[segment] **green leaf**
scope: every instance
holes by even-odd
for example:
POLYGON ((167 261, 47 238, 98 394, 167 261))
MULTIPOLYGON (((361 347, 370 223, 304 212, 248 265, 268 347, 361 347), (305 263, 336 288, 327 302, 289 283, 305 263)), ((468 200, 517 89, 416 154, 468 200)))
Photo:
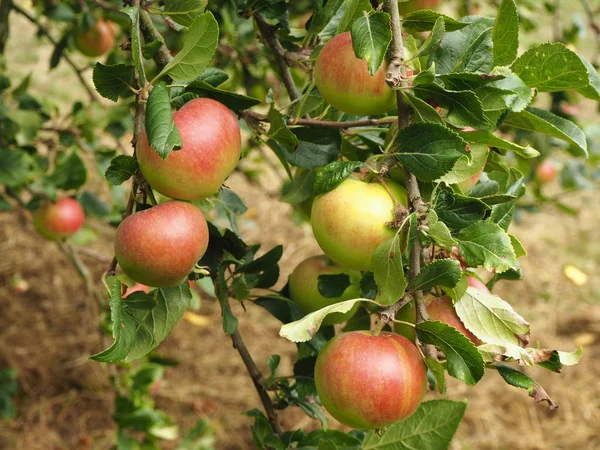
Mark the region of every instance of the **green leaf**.
POLYGON ((111 206, 98 197, 95 193, 88 191, 84 191, 79 195, 78 200, 84 210, 86 216, 90 216, 94 217, 103 218, 107 216, 112 210, 111 206))
POLYGON ((18 150, 0 149, 0 184, 10 187, 14 187, 26 184, 28 181, 30 173, 30 166, 31 160, 28 154, 22 150, 18 150))
POLYGON ((589 77, 587 68, 578 55, 561 43, 546 43, 534 47, 523 54, 512 64, 511 68, 514 73, 521 78, 526 85, 541 92, 557 92, 572 89, 584 88, 589 85, 589 77))
POLYGON ((471 386, 475 385, 484 375, 484 362, 482 357, 473 343, 459 331, 455 328, 442 322, 429 320, 416 325, 416 333, 418 338, 422 343, 434 345, 442 350, 447 359, 447 368, 449 375, 463 381, 467 384, 471 386))
POLYGON ((376 249, 372 257, 373 272, 378 291, 376 301, 383 305, 391 305, 404 296, 404 292, 407 285, 404 273, 402 254, 402 230, 398 230, 394 238, 383 242, 376 249))
POLYGON ((128 15, 131 22, 131 51, 133 63, 139 76, 138 85, 142 87, 146 85, 146 80, 143 62, 140 34, 139 23, 139 6, 133 6, 120 9, 120 11, 128 15))
POLYGON ((142 45, 142 54, 143 58, 147 59, 151 59, 158 50, 162 45, 163 43, 159 40, 155 40, 142 45))
POLYGON ((501 138, 488 131, 482 130, 474 130, 476 131, 462 132, 459 131, 459 135, 466 141, 485 145, 486 146, 509 150, 522 157, 529 159, 537 157, 541 154, 538 151, 528 145, 524 147, 501 138))
POLYGON ((93 82, 98 93, 108 99, 116 102, 120 96, 132 89, 134 73, 134 66, 125 64, 105 65, 100 63, 96 63, 93 70, 93 82))
MULTIPOLYGON (((430 54, 436 50, 440 45, 444 36, 446 31, 445 26, 444 17, 440 16, 436 21, 430 34, 422 45, 419 49, 418 53, 412 56, 412 58, 416 58, 425 56, 430 54)), ((426 71, 422 71, 419 75, 428 72, 426 71)))
POLYGON ((505 91, 512 91, 515 95, 511 97, 508 105, 509 109, 514 112, 519 112, 525 109, 530 104, 534 97, 534 90, 530 88, 515 74, 508 67, 499 67, 494 70, 495 73, 504 77, 504 78, 491 83, 488 85, 505 91))
POLYGON ((169 64, 166 65, 156 78, 157 79, 168 73, 175 81, 190 81, 200 76, 212 58, 217 46, 219 35, 219 29, 218 24, 211 12, 207 12, 198 16, 191 25, 184 37, 183 45, 181 49, 169 64))
POLYGON ((207 2, 206 0, 166 0, 164 3, 164 13, 168 15, 172 20, 183 26, 190 27, 198 15, 202 14, 206 6, 207 2))
POLYGON ((483 107, 481 101, 473 91, 454 91, 445 89, 437 84, 433 84, 413 86, 413 91, 425 100, 432 99, 438 102, 440 106, 448 110, 447 120, 453 125, 460 128, 470 126, 477 127, 486 125, 483 107))
POLYGON ((419 11, 415 11, 405 15, 403 18, 402 23, 403 28, 413 32, 431 31, 440 17, 444 19, 446 31, 456 31, 468 26, 470 22, 460 22, 448 16, 431 10, 421 10, 419 11))
POLYGON ((503 179, 497 176, 498 172, 493 172, 488 176, 493 180, 502 182, 500 192, 506 195, 514 196, 516 199, 508 202, 493 206, 490 218, 491 221, 496 223, 505 230, 507 230, 512 220, 516 205, 517 199, 525 194, 524 178, 518 170, 511 168, 509 174, 503 174, 503 179))
POLYGON ((134 175, 138 167, 137 160, 128 155, 119 155, 112 159, 110 165, 106 171, 105 175, 109 183, 114 186, 120 185, 134 175))
POLYGON ((466 291, 468 287, 468 280, 463 272, 459 281, 455 287, 451 288, 442 285, 442 289, 446 295, 447 295, 451 298, 454 303, 461 298, 462 298, 466 291))
POLYGON ((503 345, 519 345, 524 341, 530 330, 529 324, 518 314, 512 308, 509 304, 497 296, 469 287, 459 301, 455 302, 455 311, 467 329, 485 343, 503 345))
POLYGON ((433 181, 450 171, 458 159, 469 154, 466 151, 466 143, 458 134, 443 126, 430 123, 417 123, 400 130, 397 140, 398 144, 398 152, 396 156, 401 162, 408 169, 421 181, 433 181))
POLYGON ((337 32, 334 34, 341 34, 341 33, 349 30, 353 22, 362 16, 365 11, 368 12, 372 11, 372 6, 368 0, 348 0, 343 3, 348 5, 344 8, 340 8, 339 12, 342 12, 342 14, 337 25, 337 32))
POLYGON ((536 131, 571 143, 587 157, 588 156, 587 141, 584 132, 574 123, 547 111, 531 107, 523 111, 516 113, 511 113, 504 122, 503 125, 507 125, 516 128, 531 131, 536 131))
MULTIPOLYGON (((487 145, 474 144, 469 146, 470 148, 471 161, 465 157, 461 158, 456 162, 451 171, 436 181, 444 182, 448 184, 454 184, 461 183, 473 177, 484 169, 487 159, 489 151, 487 145)), ((468 141, 470 137, 468 133, 459 133, 459 135, 468 141)))
POLYGON ((54 172, 49 177, 49 181, 56 185, 56 187, 64 190, 77 189, 85 184, 87 180, 87 170, 83 162, 75 150, 68 155, 60 158, 57 162, 54 172))
POLYGON ((578 92, 584 96, 595 101, 600 101, 600 76, 596 68, 588 61, 584 58, 582 56, 578 55, 581 60, 585 66, 588 72, 588 77, 589 85, 585 87, 577 89, 578 92))
POLYGON ((514 250, 517 258, 519 258, 527 255, 527 252, 520 241, 514 236, 513 235, 509 235, 514 250))
POLYGON ((281 114, 277 109, 274 104, 271 104, 268 115, 270 126, 266 135, 278 142, 285 147, 287 151, 293 152, 297 147, 299 142, 296 136, 288 127, 286 117, 281 114))
POLYGON ((351 285, 350 276, 344 273, 337 274, 322 274, 318 276, 318 290, 321 295, 327 298, 334 298, 341 297, 347 288, 351 285))
MULTIPOLYGON (((458 31, 446 34, 441 44, 431 56, 429 64, 434 63, 438 74, 445 74, 453 72, 466 72, 489 73, 492 68, 492 32, 493 20, 485 17, 470 17, 463 20, 470 20, 467 26, 458 31)), ((446 19, 446 29, 450 30, 448 22, 446 19)))
POLYGON ((297 173, 292 181, 285 184, 281 191, 281 201, 295 205, 299 204, 308 200, 313 196, 313 188, 315 181, 315 170, 305 170, 300 173, 297 173))
POLYGON ((309 314, 299 320, 283 325, 280 330, 279 335, 293 342, 306 342, 312 339, 318 330, 323 320, 328 314, 335 313, 348 313, 356 303, 364 301, 374 303, 371 299, 359 298, 336 303, 309 314))
POLYGON ((569 352, 555 351, 552 355, 547 361, 539 362, 538 365, 547 369, 555 372, 560 373, 563 366, 569 366, 577 364, 580 360, 583 354, 583 348, 580 347, 576 352, 569 352))
POLYGON ((313 194, 315 197, 326 193, 334 189, 351 175, 358 167, 368 167, 366 164, 359 161, 336 161, 327 165, 316 174, 313 189, 313 194))
POLYGON ((424 265, 419 273, 409 285, 409 290, 414 291, 419 290, 428 291, 437 286, 445 286, 450 288, 454 288, 462 277, 462 271, 457 260, 449 259, 438 259, 428 264, 424 265))
POLYGON ((331 129, 308 127, 295 128, 293 132, 298 139, 298 144, 297 148, 293 153, 283 149, 286 160, 292 165, 306 169, 315 169, 326 165, 337 159, 340 153, 341 139, 339 131, 331 129))
POLYGON ((372 76, 377 72, 383 61, 392 37, 390 26, 390 17, 388 13, 382 12, 377 12, 371 15, 364 12, 362 16, 353 21, 351 28, 351 33, 353 49, 356 57, 367 61, 369 71, 372 76))
POLYGON ((446 224, 452 230, 461 230, 478 221, 482 220, 490 209, 485 203, 478 199, 468 197, 455 193, 452 189, 447 186, 440 184, 435 191, 432 204, 432 208, 436 213, 439 220, 446 224))
POLYGON ((498 364, 493 366, 507 383, 513 386, 527 390, 530 396, 538 403, 545 400, 548 404, 551 410, 556 409, 558 406, 551 399, 541 385, 528 376, 518 370, 506 365, 498 364))
POLYGON ((431 358, 425 358, 424 360, 430 372, 434 375, 438 391, 442 395, 446 395, 446 391, 447 389, 445 377, 445 372, 444 368, 440 362, 431 358))
POLYGON ((444 123, 438 112, 426 102, 410 93, 406 92, 403 92, 406 101, 413 111, 412 119, 413 123, 436 123, 441 125, 444 123))
POLYGON ((177 450, 208 450, 213 447, 216 442, 212 428, 209 421, 206 419, 202 419, 187 431, 182 440, 177 450))
POLYGON ((503 0, 498 10, 493 29, 493 62, 495 66, 503 66, 511 64, 517 56, 519 44, 519 17, 517 8, 514 0, 503 0))
POLYGON ((58 66, 59 63, 72 38, 73 31, 74 30, 70 29, 65 32, 61 38, 55 46, 50 59, 49 70, 53 69, 58 66))
POLYGON ((145 127, 147 134, 149 143, 164 161, 172 150, 181 149, 182 145, 181 137, 173 119, 169 95, 166 83, 161 81, 156 84, 152 90, 148 99, 145 120, 145 127))
POLYGON ((346 31, 351 24, 353 20, 362 16, 363 11, 372 11, 371 3, 367 0, 340 0, 336 1, 332 0, 325 5, 325 10, 324 19, 326 23, 322 30, 320 31, 319 36, 323 43, 327 41, 336 35, 346 31))
POLYGON ((206 68, 198 79, 208 84, 213 87, 217 87, 229 79, 229 75, 222 70, 212 67, 206 68))
POLYGON ((452 238, 451 233, 446 224, 438 220, 438 216, 435 210, 431 209, 428 214, 427 227, 428 225, 427 235, 435 242, 443 248, 450 249, 457 245, 456 241, 452 238))
POLYGON ((231 91, 220 89, 211 85, 210 82, 218 82, 218 79, 211 77, 205 81, 198 79, 193 81, 185 88, 184 92, 199 97, 211 98, 220 102, 233 111, 239 111, 248 109, 261 103, 261 101, 252 97, 241 94, 231 91))
POLYGON ((468 265, 472 267, 482 266, 489 271, 493 270, 497 273, 501 273, 515 267, 517 262, 510 238, 502 228, 498 224, 488 221, 474 223, 457 234, 456 237, 459 243, 459 248, 468 265))

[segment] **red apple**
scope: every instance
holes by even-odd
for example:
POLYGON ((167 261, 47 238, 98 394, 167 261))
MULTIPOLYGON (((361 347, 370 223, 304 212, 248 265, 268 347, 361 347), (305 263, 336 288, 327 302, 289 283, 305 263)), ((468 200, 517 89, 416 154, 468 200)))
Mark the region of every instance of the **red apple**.
POLYGON ((315 367, 315 381, 318 394, 327 411, 336 419, 347 426, 362 429, 377 429, 405 419, 414 413, 419 406, 426 392, 427 381, 426 368, 421 355, 415 345, 405 338, 393 333, 385 333, 375 336, 368 331, 355 331, 341 334, 330 340, 320 352, 315 367))
POLYGON ((468 286, 472 287, 482 292, 487 294, 491 294, 491 293, 485 284, 477 278, 472 276, 467 276, 467 278, 468 286))
POLYGON ((164 161, 149 144, 146 133, 141 134, 137 147, 137 156, 141 171, 152 187, 165 196, 182 200, 200 200, 217 193, 222 184, 235 168, 239 160, 241 148, 241 138, 240 129, 235 115, 224 105, 214 100, 206 98, 199 98, 190 101, 172 116, 179 131, 183 145, 180 150, 172 151, 164 161))
POLYGON ((140 292, 149 293, 151 289, 147 286, 139 283, 136 283, 136 284, 132 286, 127 288, 125 295, 124 294, 123 298, 129 297, 128 296, 135 292, 140 292))
POLYGON ((322 49, 316 60, 314 75, 317 88, 326 102, 343 112, 359 115, 368 115, 381 114, 393 110, 396 106, 396 99, 395 92, 386 84, 385 79, 388 64, 384 62, 373 76, 369 73, 367 62, 356 57, 352 46, 351 33, 345 32, 329 40, 322 49))
POLYGON ((202 212, 192 204, 176 201, 170 201, 146 210, 138 212, 127 218, 120 224, 116 232, 114 248, 117 261, 125 273, 139 283, 154 287, 165 287, 176 286, 184 281, 197 262, 205 253, 208 243, 208 227, 202 212))
MULTIPOLYGON (((314 199, 311 215, 312 228, 316 239, 323 252, 342 267, 366 271, 372 269, 372 257, 378 245, 385 241, 394 237, 396 231, 385 224, 395 220, 395 204, 385 187, 379 182, 369 183, 349 178, 333 190, 314 199)), ((405 207, 407 203, 406 193, 403 187, 388 179, 385 185, 399 203, 405 207)))
POLYGON ((449 297, 446 296, 438 298, 433 298, 426 306, 428 312, 431 320, 436 320, 447 324, 455 328, 463 334, 476 345, 481 345, 481 341, 472 333, 468 330, 466 328, 456 313, 452 300, 449 297))
POLYGON ((75 39, 75 46, 81 53, 89 57, 97 57, 106 53, 115 46, 115 41, 116 29, 112 22, 101 20, 97 20, 94 25, 86 29, 81 29, 76 32, 75 39))
POLYGON ((550 159, 546 159, 539 165, 536 167, 535 174, 538 181, 543 184, 551 182, 555 180, 558 174, 558 170, 554 162, 550 159))
POLYGON ((400 14, 403 15, 416 11, 424 9, 428 9, 435 10, 440 1, 441 0, 410 0, 406 2, 399 2, 399 8, 400 14))
MULTIPOLYGON (((343 269, 333 263, 324 255, 318 255, 307 259, 300 263, 294 270, 289 279, 289 291, 290 299, 297 303, 301 310, 308 314, 329 305, 343 301, 362 297, 358 282, 361 277, 360 273, 347 269, 343 269), (324 297, 318 290, 318 276, 324 274, 340 274, 342 273, 347 274, 354 283, 347 287, 341 296, 333 298, 324 297)), ((355 314, 359 307, 358 302, 348 313, 335 313, 327 315, 322 324, 329 325, 345 322, 355 314)))
POLYGON ((81 227, 85 220, 85 215, 83 209, 77 200, 69 197, 60 198, 55 204, 48 203, 35 211, 33 215, 33 222, 37 230, 45 237, 52 240, 59 240, 70 236, 76 233, 81 227))

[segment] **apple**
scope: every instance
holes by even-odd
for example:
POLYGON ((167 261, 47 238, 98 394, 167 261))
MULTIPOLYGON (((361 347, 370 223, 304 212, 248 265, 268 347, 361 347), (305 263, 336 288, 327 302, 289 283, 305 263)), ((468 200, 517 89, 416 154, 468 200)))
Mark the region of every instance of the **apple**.
MULTIPOLYGON (((312 228, 316 239, 323 252, 339 265, 351 269, 368 271, 372 269, 372 257, 378 245, 394 237, 397 232, 385 223, 395 221, 395 205, 390 195, 382 184, 378 182, 369 183, 349 178, 331 191, 315 198, 311 213, 312 228)), ((398 202, 403 206, 407 205, 406 193, 403 187, 390 180, 386 180, 386 186, 398 202)))
POLYGON ((373 76, 369 73, 367 62, 356 57, 352 45, 351 32, 345 32, 329 40, 322 49, 316 60, 314 74, 316 85, 320 93, 326 102, 343 112, 362 116, 386 113, 396 107, 396 94, 387 84, 385 80, 388 65, 384 62, 373 76))
POLYGON ((472 276, 467 276, 468 287, 469 286, 474 288, 484 293, 492 295, 491 294, 491 293, 485 284, 477 278, 472 276))
POLYGON ((377 429, 405 419, 414 413, 419 406, 426 392, 427 380, 427 372, 421 354, 414 344, 404 337, 393 333, 384 332, 377 336, 368 331, 355 331, 337 335, 324 346, 317 359, 315 367, 315 381, 318 394, 325 408, 335 419, 348 426, 359 429, 377 429))
POLYGON ((198 261, 205 253, 208 243, 208 227, 202 212, 193 204, 177 201, 170 201, 129 216, 117 228, 114 245, 115 255, 119 264, 125 273, 138 283, 154 287, 171 287, 182 283, 198 261))
MULTIPOLYGON (((324 255, 317 255, 309 258, 300 263, 294 270, 290 276, 289 281, 289 291, 290 299, 297 303, 301 310, 308 314, 329 305, 361 297, 361 292, 359 284, 355 283, 348 286, 341 296, 333 298, 324 297, 318 290, 318 276, 324 274, 347 274, 350 278, 350 280, 356 282, 360 280, 361 276, 359 272, 341 268, 333 263, 324 255)), ((348 313, 335 313, 327 315, 322 324, 329 325, 345 322, 355 314, 359 307, 358 302, 348 313)))
POLYGON ((426 9, 435 10, 441 0, 410 0, 408 1, 399 3, 399 11, 401 15, 404 15, 416 11, 426 9))
POLYGON ((470 178, 458 184, 461 189, 463 193, 468 193, 477 183, 481 177, 483 173, 483 169, 482 169, 470 178))
POLYGON ((550 159, 546 159, 538 165, 535 171, 535 175, 537 179, 540 183, 545 184, 554 181, 558 175, 558 171, 556 166, 554 162, 550 159))
MULTIPOLYGON (((416 322, 416 306, 414 301, 412 301, 402 307, 396 314, 395 319, 413 324, 417 323, 416 322)), ((411 342, 415 342, 416 335, 415 328, 409 325, 398 323, 394 323, 394 332, 405 337, 411 341, 411 342)))
POLYGON ((79 29, 75 35, 75 46, 83 55, 90 57, 98 57, 106 53, 115 46, 116 28, 112 22, 103 20, 98 20, 91 27, 79 29))
POLYGON ((123 298, 129 297, 128 296, 135 292, 141 292, 139 291, 146 293, 146 294, 150 292, 150 288, 148 286, 138 283, 137 282, 134 286, 127 287, 125 295, 124 294, 123 298))
POLYGON ((434 297, 426 304, 426 308, 431 320, 436 320, 447 324, 455 328, 468 338, 474 345, 478 346, 482 343, 474 334, 467 330, 463 323, 458 316, 456 312, 451 298, 447 296, 443 296, 438 298, 434 297))
POLYGON ((69 197, 63 197, 55 203, 47 203, 35 211, 33 215, 33 222, 37 230, 45 237, 51 240, 59 240, 70 236, 76 233, 81 227, 85 220, 85 215, 83 209, 77 200, 69 197))
POLYGON ((172 116, 179 131, 183 145, 180 150, 172 151, 164 161, 149 144, 146 133, 142 133, 137 144, 137 157, 141 172, 152 187, 165 196, 181 200, 201 200, 218 192, 225 179, 232 173, 238 162, 241 150, 241 135, 237 119, 229 109, 217 101, 207 98, 198 98, 188 102, 172 116))

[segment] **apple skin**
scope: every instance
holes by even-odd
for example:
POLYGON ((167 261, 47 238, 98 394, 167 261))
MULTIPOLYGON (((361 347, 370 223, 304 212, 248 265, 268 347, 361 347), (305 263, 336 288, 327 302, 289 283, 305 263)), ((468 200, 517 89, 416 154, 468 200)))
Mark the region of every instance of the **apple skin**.
MULTIPOLYGON (((300 263, 294 270, 290 276, 289 281, 289 291, 290 299, 294 301, 307 314, 318 310, 326 306, 344 301, 362 297, 359 284, 350 284, 340 297, 332 298, 328 298, 321 295, 318 289, 318 276, 324 274, 337 274, 344 273, 350 276, 351 281, 359 280, 361 276, 358 272, 342 268, 331 263, 328 257, 324 255, 317 255, 309 258, 300 263)), ((358 302, 348 313, 335 313, 327 315, 322 323, 325 325, 331 325, 344 322, 351 318, 358 311, 359 305, 358 302)))
POLYGON ((37 230, 46 238, 52 240, 59 240, 70 236, 76 233, 81 227, 85 220, 85 214, 82 207, 77 200, 69 197, 63 197, 53 204, 49 202, 35 211, 33 215, 33 222, 37 230))
MULTIPOLYGON (((395 319, 414 324, 416 323, 416 306, 414 301, 411 301, 400 309, 396 314, 395 319)), ((394 323, 394 332, 405 337, 414 343, 416 338, 415 328, 408 325, 403 324, 399 323, 394 323)))
POLYGON ((427 305, 426 308, 431 320, 436 320, 447 324, 455 328, 468 338, 476 346, 483 344, 474 334, 467 330, 463 323, 458 316, 453 305, 451 298, 447 296, 437 298, 432 299, 427 305))
POLYGON ((535 174, 536 178, 540 183, 544 184, 549 183, 555 180, 558 174, 557 168, 554 162, 550 159, 546 159, 536 167, 535 174))
POLYGON ((485 284, 481 281, 475 277, 469 276, 467 276, 467 278, 468 286, 472 287, 484 293, 491 295, 491 293, 485 284))
POLYGON ((476 185, 480 178, 483 173, 483 169, 478 172, 472 177, 458 184, 461 189, 463 193, 467 193, 476 185))
POLYGON ((401 335, 384 332, 375 337, 368 331, 356 331, 341 334, 333 338, 324 346, 319 355, 315 367, 315 381, 318 394, 327 411, 337 420, 343 424, 357 429, 377 429, 405 419, 414 413, 419 406, 426 392, 427 380, 426 369, 421 355, 415 345, 401 335))
MULTIPOLYGON (((372 269, 372 257, 378 245, 385 241, 394 237, 396 231, 385 224, 394 220, 394 202, 382 184, 377 182, 369 183, 349 178, 331 191, 315 198, 311 213, 312 228, 316 239, 323 252, 339 265, 351 269, 367 271, 372 269)), ((403 187, 388 179, 385 184, 401 205, 407 205, 406 192, 403 187)))
POLYGON ((114 47, 116 31, 114 24, 111 21, 97 20, 95 24, 87 29, 79 29, 75 36, 75 47, 84 55, 90 57, 100 57, 114 47))
POLYGON ((399 3, 399 11, 401 15, 404 15, 416 11, 420 10, 425 9, 435 10, 441 0, 410 0, 408 1, 399 3))
POLYGON ((200 98, 189 101, 172 116, 179 131, 183 145, 180 150, 172 151, 164 161, 149 144, 146 133, 141 133, 137 147, 137 157, 141 172, 152 187, 165 196, 181 200, 201 200, 218 192, 222 184, 235 168, 239 160, 241 149, 241 136, 238 122, 234 114, 222 104, 212 99, 200 98))
POLYGON ((204 254, 208 245, 208 227, 202 212, 192 204, 176 201, 169 201, 143 211, 138 212, 127 218, 120 224, 116 232, 114 248, 117 261, 125 273, 138 283, 154 287, 171 287, 182 283, 197 262, 204 254))
POLYGON ((314 75, 317 88, 326 102, 343 112, 359 115, 368 115, 381 114, 393 110, 396 106, 396 97, 394 92, 385 81, 388 64, 384 62, 373 76, 369 73, 367 62, 356 57, 352 46, 351 33, 345 32, 329 40, 322 49, 316 60, 314 75))

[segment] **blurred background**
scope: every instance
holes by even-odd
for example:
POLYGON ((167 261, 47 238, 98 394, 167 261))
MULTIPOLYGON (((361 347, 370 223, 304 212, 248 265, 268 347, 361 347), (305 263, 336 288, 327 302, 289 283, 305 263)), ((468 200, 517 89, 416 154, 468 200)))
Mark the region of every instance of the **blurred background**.
MULTIPOLYGON (((538 368, 526 372, 540 383, 560 408, 551 412, 545 404, 535 404, 524 391, 505 385, 496 373, 489 373, 474 389, 449 378, 448 398, 469 400, 467 411, 451 449, 600 449, 600 289, 600 191, 598 187, 598 112, 592 102, 565 94, 559 100, 543 95, 535 101, 546 105, 554 102, 563 113, 575 117, 588 135, 592 157, 586 168, 556 141, 536 142, 535 146, 563 172, 554 182, 534 187, 522 202, 513 230, 529 253, 522 261, 524 281, 500 281, 494 290, 532 324, 532 344, 569 351, 584 347, 582 362, 558 375, 538 368)), ((115 443, 114 390, 110 382, 111 367, 86 360, 87 356, 106 348, 93 318, 95 310, 73 265, 55 244, 38 235, 24 210, 0 211, 0 415, 0 448, 17 450, 58 449, 110 449, 115 443)), ((241 413, 259 405, 257 395, 240 359, 221 329, 220 310, 216 301, 203 293, 200 309, 188 313, 158 350, 156 357, 178 362, 176 366, 166 365, 149 387, 153 401, 184 430, 203 419, 210 419, 211 436, 205 448, 253 449, 249 426, 253 421, 241 413)), ((263 250, 284 243, 279 287, 283 287, 291 270, 307 257, 321 253, 302 215, 279 197, 286 176, 271 154, 254 148, 227 183, 249 207, 239 220, 239 229, 245 241, 263 244, 263 250)), ((29 93, 47 101, 65 116, 74 100, 87 97, 72 71, 64 62, 49 73, 48 63, 54 48, 23 15, 11 14, 10 39, 3 55, 11 80, 30 79, 29 93)), ((517 1, 522 11, 522 50, 532 42, 565 40, 593 61, 597 60, 599 38, 590 23, 581 1, 517 1)), ((279 322, 251 303, 245 310, 235 305, 242 335, 261 370, 267 371, 267 358, 274 353, 282 355, 281 373, 290 373, 296 350, 293 344, 278 337, 279 322)), ((112 258, 113 228, 103 220, 91 218, 87 222, 85 234, 78 237, 85 250, 79 255, 91 271, 91 278, 98 281, 112 258)), ((274 75, 263 67, 253 67, 251 60, 242 71, 240 62, 231 66, 233 87, 264 98, 266 86, 254 82, 258 79, 275 80, 274 75)), ((109 189, 94 167, 95 156, 93 152, 81 153, 90 175, 86 188, 108 203, 123 202, 126 187, 109 189)), ((317 426, 302 411, 291 407, 282 416, 284 428, 317 426)), ((469 6, 484 13, 493 11, 493 2, 474 2, 469 6)), ((91 61, 71 51, 71 56, 79 67, 90 67, 91 61)), ((455 16, 462 2, 448 2, 443 11, 455 16)), ((35 4, 16 2, 35 17, 35 4)), ((130 136, 126 132, 117 139, 128 149, 130 136)), ((164 439, 160 448, 175 449, 176 443, 164 439)), ((600 6, 600 1, 589 1, 594 13, 600 6)), ((105 138, 106 146, 115 146, 113 138, 105 138)), ((91 70, 84 70, 83 77, 91 80, 91 70)), ((220 64, 227 67, 226 51, 220 64)), ((521 136, 525 140, 536 140, 536 136, 521 136)), ((232 43, 220 42, 225 50, 232 43)))

